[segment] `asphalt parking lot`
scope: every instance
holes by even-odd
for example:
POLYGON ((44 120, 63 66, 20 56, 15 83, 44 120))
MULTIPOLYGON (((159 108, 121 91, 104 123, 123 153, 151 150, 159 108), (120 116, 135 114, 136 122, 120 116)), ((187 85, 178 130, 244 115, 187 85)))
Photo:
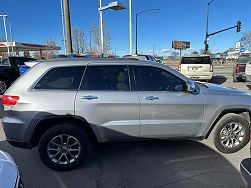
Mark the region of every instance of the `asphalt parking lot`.
MULTIPOLYGON (((136 188, 140 187, 149 188, 153 187, 158 188, 175 187, 180 188, 193 187, 203 188, 219 187, 234 188, 245 187, 240 176, 239 167, 240 161, 245 158, 249 157, 250 153, 248 145, 240 151, 236 153, 227 155, 220 153, 216 150, 211 142, 207 141, 151 141, 131 142, 102 144, 97 150, 96 155, 90 158, 79 168, 75 170, 66 172, 57 172, 49 169, 41 163, 36 148, 32 150, 26 150, 15 148, 9 145, 5 139, 1 125, 0 127, 0 149, 8 152, 12 155, 19 167, 25 186, 29 188, 51 187, 70 188, 82 187, 91 188, 97 187, 100 188, 136 188)), ((244 83, 232 83, 231 72, 232 65, 222 67, 218 66, 215 67, 215 74, 213 82, 218 84, 243 90, 251 93, 244 83)))

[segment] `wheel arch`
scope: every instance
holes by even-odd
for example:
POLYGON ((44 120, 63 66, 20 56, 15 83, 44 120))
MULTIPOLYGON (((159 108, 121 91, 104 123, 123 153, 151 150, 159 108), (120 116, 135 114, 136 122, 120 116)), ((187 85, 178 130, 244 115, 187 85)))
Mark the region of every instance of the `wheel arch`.
POLYGON ((214 128, 219 120, 225 115, 231 113, 237 114, 241 116, 246 119, 249 123, 250 125, 251 113, 249 109, 241 108, 236 108, 234 109, 226 109, 221 112, 213 122, 209 129, 207 131, 205 137, 207 139, 214 128))
POLYGON ((32 135, 29 142, 30 148, 36 147, 38 144, 43 134, 48 130, 61 122, 67 123, 72 123, 78 127, 79 127, 84 130, 93 142, 96 143, 100 142, 100 138, 97 134, 97 133, 94 129, 87 121, 87 120, 82 117, 76 116, 71 116, 65 115, 67 116, 48 116, 41 118, 40 119, 36 124, 34 129, 33 130, 32 135))

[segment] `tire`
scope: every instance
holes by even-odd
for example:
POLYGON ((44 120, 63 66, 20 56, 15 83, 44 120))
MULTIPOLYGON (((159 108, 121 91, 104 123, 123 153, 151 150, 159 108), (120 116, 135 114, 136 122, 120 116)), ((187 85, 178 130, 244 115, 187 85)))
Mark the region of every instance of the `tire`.
POLYGON ((0 80, 0 95, 4 94, 4 93, 8 88, 10 86, 9 82, 5 81, 7 80, 1 79, 0 80))
POLYGON ((85 131, 70 123, 63 123, 55 126, 49 129, 41 138, 39 144, 39 149, 38 147, 40 157, 43 163, 48 167, 54 170, 62 171, 65 170, 70 170, 75 168, 81 165, 81 164, 88 155, 90 151, 91 147, 91 143, 89 138, 85 131), (62 143, 61 138, 63 141, 62 143), (68 144, 67 142, 68 139, 68 144))
POLYGON ((235 83, 239 82, 238 77, 237 79, 234 75, 233 78, 233 82, 235 83))
POLYGON ((225 153, 233 153, 238 151, 245 147, 249 141, 250 135, 250 128, 249 123, 246 119, 241 116, 237 114, 230 113, 225 115, 218 121, 210 135, 213 139, 214 144, 215 146, 220 152, 225 153), (231 126, 232 128, 232 133, 231 130, 231 126))

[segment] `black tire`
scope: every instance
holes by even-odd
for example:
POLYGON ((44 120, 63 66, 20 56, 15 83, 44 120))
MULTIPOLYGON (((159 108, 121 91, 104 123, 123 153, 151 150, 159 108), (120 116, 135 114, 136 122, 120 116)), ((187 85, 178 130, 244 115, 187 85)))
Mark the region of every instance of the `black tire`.
MULTIPOLYGON (((233 153, 238 151, 245 147, 249 141, 250 135, 250 129, 249 122, 243 117, 237 114, 230 113, 225 115, 218 121, 210 135, 213 139, 215 146, 220 152, 225 153, 233 153), (228 147, 222 143, 222 141, 220 135, 223 130, 224 132, 223 128, 228 125, 229 127, 230 125, 230 123, 238 123, 240 124, 242 128, 241 131, 238 136, 239 138, 241 134, 242 135, 242 139, 236 146, 232 145, 232 147, 228 147)), ((231 134, 229 134, 229 138, 231 139, 231 134)), ((232 129, 232 134, 234 134, 234 132, 232 129)), ((237 140, 236 138, 233 139, 237 140)), ((234 125, 235 124, 231 125, 234 126, 234 125)))
POLYGON ((233 77, 233 82, 235 83, 239 82, 239 79, 234 76, 233 77))
POLYGON ((0 79, 0 95, 4 94, 4 93, 8 88, 10 86, 9 82, 4 79, 0 79))
POLYGON ((91 147, 91 142, 88 136, 85 131, 73 124, 69 123, 63 123, 54 126, 47 131, 45 133, 41 138, 39 144, 39 154, 42 161, 45 165, 54 170, 62 171, 65 170, 70 170, 75 168, 81 165, 81 164, 88 155, 90 151, 91 147), (63 145, 66 145, 65 141, 68 137, 70 142, 72 144, 67 143, 67 146, 63 147, 59 147, 59 145, 54 144, 56 140, 59 144, 62 136, 64 141, 62 141, 63 145), (58 156, 62 156, 61 160, 65 159, 66 163, 59 163, 55 161, 58 156), (52 158, 52 152, 60 152, 53 160, 49 156, 49 151, 52 158), (48 146, 52 147, 55 151, 47 150, 48 146), (71 151, 71 156, 68 150, 77 150, 79 151, 71 151), (78 143, 73 146, 69 147, 74 143, 78 143), (74 161, 66 160, 71 158, 74 161), (75 155, 75 158, 71 157, 75 155))

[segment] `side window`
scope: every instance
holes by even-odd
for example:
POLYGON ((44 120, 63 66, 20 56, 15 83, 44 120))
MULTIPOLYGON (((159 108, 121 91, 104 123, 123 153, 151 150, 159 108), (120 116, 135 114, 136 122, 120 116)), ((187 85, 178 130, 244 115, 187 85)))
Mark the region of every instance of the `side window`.
POLYGON ((82 90, 91 90, 89 91, 95 90, 100 91, 98 90, 115 91, 130 91, 129 76, 129 71, 128 66, 121 65, 111 66, 110 65, 104 66, 97 65, 95 66, 88 66, 86 71, 85 72, 84 78, 82 82, 81 89, 82 90))
POLYGON ((134 71, 136 79, 136 85, 138 90, 141 91, 177 91, 182 92, 180 91, 185 91, 185 82, 171 73, 165 70, 156 67, 146 66, 133 66, 134 71))
POLYGON ((62 67, 54 68, 47 72, 40 80, 36 85, 34 89, 47 89, 45 90, 52 89, 60 89, 71 90, 75 90, 79 88, 80 83, 85 67, 83 66, 75 66, 73 67, 62 67))

